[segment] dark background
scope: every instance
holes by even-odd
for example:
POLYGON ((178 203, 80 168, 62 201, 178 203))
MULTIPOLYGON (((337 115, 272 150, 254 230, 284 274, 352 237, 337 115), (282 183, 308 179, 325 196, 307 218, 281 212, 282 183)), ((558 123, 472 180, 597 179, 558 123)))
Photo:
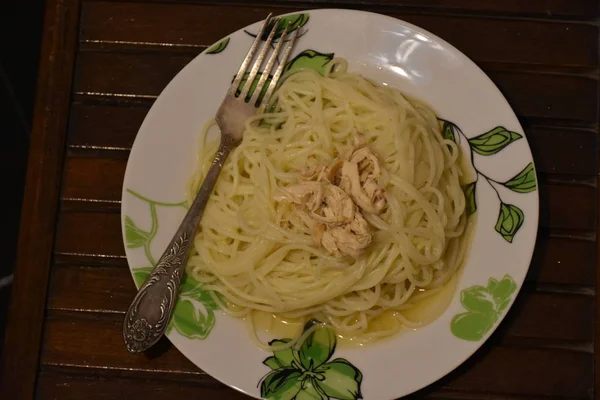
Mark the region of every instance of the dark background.
MULTIPOLYGON (((0 224, 0 251, 2 261, 0 265, 0 279, 11 275, 14 269, 21 205, 26 172, 28 145, 34 107, 44 8, 44 0, 20 0, 0 2, 0 130, 2 137, 0 148, 0 162, 2 193, 0 224)), ((10 285, 0 287, 0 356, 2 351, 10 293, 10 285)))

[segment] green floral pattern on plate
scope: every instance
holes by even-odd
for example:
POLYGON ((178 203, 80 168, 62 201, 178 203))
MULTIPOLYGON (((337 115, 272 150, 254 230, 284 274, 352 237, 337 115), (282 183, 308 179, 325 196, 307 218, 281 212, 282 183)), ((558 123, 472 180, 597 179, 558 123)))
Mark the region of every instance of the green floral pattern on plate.
POLYGON ((133 220, 127 216, 125 218, 125 236, 127 247, 132 248, 144 247, 145 254, 150 264, 155 266, 156 262, 150 250, 151 245, 158 231, 159 223, 157 213, 157 207, 182 207, 187 208, 186 202, 174 203, 166 203, 152 200, 133 191, 128 189, 127 192, 148 204, 150 210, 151 220, 151 227, 150 231, 145 231, 139 228, 133 220))
POLYGON ((517 193, 528 193, 536 190, 536 177, 532 162, 528 163, 524 169, 512 178, 504 182, 499 181, 491 178, 479 170, 475 163, 475 154, 487 157, 495 155, 507 147, 512 143, 522 138, 520 134, 508 130, 502 126, 498 126, 482 134, 472 138, 467 138, 457 125, 447 120, 440 120, 443 138, 459 143, 460 136, 468 142, 471 154, 471 164, 476 173, 476 180, 462 186, 465 194, 467 215, 471 215, 477 210, 476 193, 476 187, 480 177, 487 181, 496 194, 500 202, 499 213, 495 227, 496 232, 502 236, 507 242, 512 243, 515 236, 525 221, 525 216, 522 210, 516 205, 507 203, 500 196, 497 186, 502 186, 517 193))
MULTIPOLYGON (((335 352, 337 341, 335 333, 329 328, 324 326, 317 326, 306 338, 299 348, 292 347, 275 352, 262 362, 272 370, 259 381, 261 397, 270 400, 326 400, 330 399, 349 400, 362 399, 361 391, 362 373, 346 359, 340 358, 330 360, 335 352)), ((290 342, 289 338, 272 340, 268 345, 275 346, 280 346, 290 342)), ((304 332, 311 327, 313 323, 308 323, 304 332)))
MULTIPOLYGON (((167 335, 174 329, 184 336, 190 339, 205 339, 210 333, 216 322, 215 313, 218 308, 211 293, 203 288, 202 284, 186 274, 181 284, 179 296, 167 329, 167 335)), ((143 247, 148 263, 152 266, 137 268, 133 268, 133 277, 138 288, 143 284, 156 262, 151 252, 151 245, 158 231, 159 223, 157 211, 157 207, 187 207, 186 202, 174 203, 169 203, 152 200, 128 188, 127 192, 148 204, 151 218, 151 227, 149 231, 142 230, 129 216, 125 216, 125 236, 127 248, 136 248, 143 247)))
POLYGON ((329 62, 333 59, 335 53, 320 53, 314 50, 308 49, 300 53, 287 63, 284 69, 284 73, 293 70, 312 69, 323 75, 325 71, 325 68, 329 62))
POLYGON ((229 37, 228 37, 216 43, 209 48, 207 49, 206 54, 217 54, 222 52, 228 46, 230 39, 229 37))
POLYGON ((460 300, 462 305, 467 311, 454 316, 451 322, 451 331, 458 338, 470 341, 476 341, 480 340, 491 330, 511 301, 517 289, 517 285, 509 275, 506 275, 499 281, 493 278, 489 279, 487 286, 476 285, 462 290, 460 300))

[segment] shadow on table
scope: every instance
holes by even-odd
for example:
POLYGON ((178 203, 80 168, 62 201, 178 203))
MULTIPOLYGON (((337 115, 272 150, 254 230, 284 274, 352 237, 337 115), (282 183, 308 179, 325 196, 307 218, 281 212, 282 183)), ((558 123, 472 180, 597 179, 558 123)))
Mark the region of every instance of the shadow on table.
POLYGON ((0 131, 2 135, 2 143, 0 147, 0 164, 3 198, 0 219, 0 237, 2 237, 0 252, 3 256, 0 265, 0 357, 2 352, 10 295, 13 269, 15 264, 16 248, 26 172, 27 158, 35 95, 42 27, 44 4, 44 0, 33 0, 20 2, 13 1, 0 3, 0 89, 0 131))

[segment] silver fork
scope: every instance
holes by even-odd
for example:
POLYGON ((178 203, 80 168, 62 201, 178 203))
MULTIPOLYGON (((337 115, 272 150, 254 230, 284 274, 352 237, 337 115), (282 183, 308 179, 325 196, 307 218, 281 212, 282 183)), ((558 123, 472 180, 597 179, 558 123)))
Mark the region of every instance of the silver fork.
POLYGON ((216 120, 221 132, 220 144, 210 168, 194 200, 182 222, 168 246, 130 304, 123 323, 123 336, 128 351, 133 353, 143 351, 154 345, 165 332, 178 296, 180 282, 190 254, 194 236, 204 210, 223 165, 230 152, 242 141, 245 121, 266 105, 275 89, 298 34, 298 28, 291 34, 289 40, 284 40, 288 33, 289 24, 285 28, 266 64, 254 91, 248 99, 250 89, 268 53, 275 34, 280 22, 279 18, 272 19, 269 13, 252 44, 217 113, 216 120), (281 60, 269 84, 267 79, 282 48, 284 48, 281 60), (274 23, 253 64, 252 61, 270 22, 274 23), (251 66, 250 72, 241 89, 239 87, 247 70, 251 66), (259 97, 266 84, 267 88, 264 97, 259 97))

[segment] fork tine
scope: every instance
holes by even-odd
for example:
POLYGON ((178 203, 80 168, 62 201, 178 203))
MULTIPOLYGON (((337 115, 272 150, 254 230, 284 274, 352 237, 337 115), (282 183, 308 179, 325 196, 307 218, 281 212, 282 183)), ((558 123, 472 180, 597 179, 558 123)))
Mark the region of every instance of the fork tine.
POLYGON ((266 28, 271 20, 272 13, 269 13, 260 29, 251 46, 234 79, 229 90, 229 93, 235 96, 235 94, 241 82, 250 62, 251 62, 255 54, 258 45, 263 35, 266 28))
POLYGON ((290 54, 294 44, 297 38, 300 29, 296 29, 292 34, 290 39, 288 42, 283 54, 282 59, 275 72, 261 103, 261 112, 265 107, 268 103, 273 93, 281 76, 287 60, 290 54))
POLYGON ((260 67, 270 48, 271 43, 276 31, 277 31, 280 22, 280 18, 275 18, 273 26, 254 63, 247 79, 244 84, 239 97, 244 100, 248 94, 260 67))
MULTIPOLYGON (((264 69, 260 79, 250 99, 250 103, 256 105, 265 84, 281 50, 284 40, 286 36, 291 25, 290 21, 286 26, 269 59, 264 69)), ((285 59, 281 61, 285 64, 285 59)))

